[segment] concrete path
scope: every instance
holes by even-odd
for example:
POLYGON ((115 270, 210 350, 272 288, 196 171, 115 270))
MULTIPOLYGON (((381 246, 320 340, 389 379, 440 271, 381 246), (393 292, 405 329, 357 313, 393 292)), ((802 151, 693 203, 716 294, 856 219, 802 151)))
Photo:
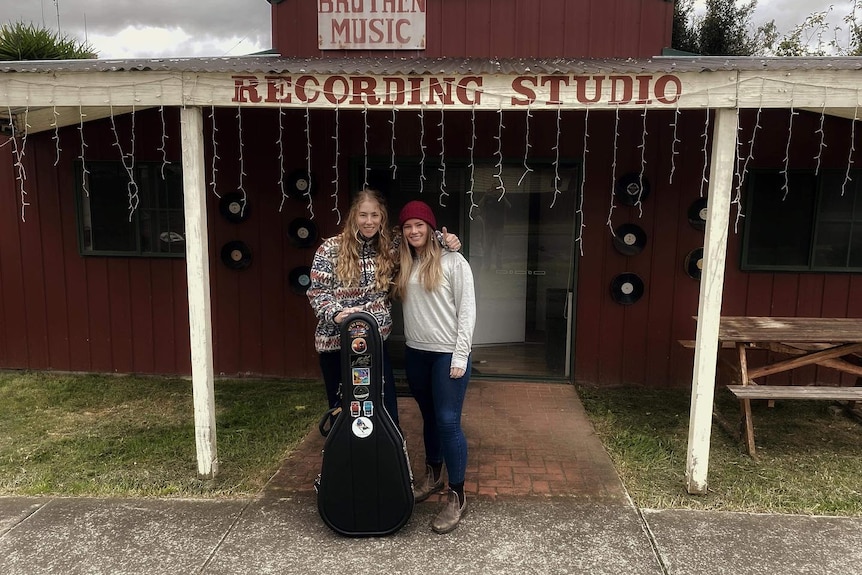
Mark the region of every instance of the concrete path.
POLYGON ((621 502, 570 497, 479 498, 473 502, 459 529, 446 536, 435 535, 428 527, 437 505, 421 503, 406 527, 386 538, 345 538, 330 531, 319 518, 312 493, 301 493, 289 498, 217 501, 189 500, 63 499, 0 498, 0 572, 5 575, 72 574, 136 575, 219 574, 229 575, 349 573, 355 575, 387 573, 409 575, 446 574, 625 574, 629 575, 700 574, 849 574, 861 572, 862 548, 858 545, 862 519, 708 512, 638 510, 621 502))

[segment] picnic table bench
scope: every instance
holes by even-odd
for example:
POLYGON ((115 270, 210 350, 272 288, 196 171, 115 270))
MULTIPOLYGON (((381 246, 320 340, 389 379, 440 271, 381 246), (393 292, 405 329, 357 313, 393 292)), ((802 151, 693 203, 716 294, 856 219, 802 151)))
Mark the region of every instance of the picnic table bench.
POLYGON ((817 365, 857 376, 857 386, 862 379, 862 319, 848 318, 805 318, 728 316, 720 318, 719 339, 721 347, 734 347, 736 351, 736 366, 739 383, 726 388, 740 400, 744 438, 749 455, 756 458, 756 452, 750 400, 765 399, 771 401, 779 399, 805 399, 862 402, 862 387, 801 385, 760 385, 757 379, 811 365, 817 365), (748 354, 750 350, 767 350, 775 353, 767 364, 753 368, 749 367, 748 354))

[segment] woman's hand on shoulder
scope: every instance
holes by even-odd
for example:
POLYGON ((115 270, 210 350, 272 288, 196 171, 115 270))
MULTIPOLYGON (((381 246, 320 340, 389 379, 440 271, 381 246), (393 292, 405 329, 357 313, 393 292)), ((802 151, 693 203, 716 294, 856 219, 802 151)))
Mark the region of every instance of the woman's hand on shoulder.
POLYGON ((443 226, 441 231, 442 233, 442 241, 444 246, 451 251, 456 252, 461 250, 462 244, 458 236, 454 234, 448 232, 446 226, 443 226))

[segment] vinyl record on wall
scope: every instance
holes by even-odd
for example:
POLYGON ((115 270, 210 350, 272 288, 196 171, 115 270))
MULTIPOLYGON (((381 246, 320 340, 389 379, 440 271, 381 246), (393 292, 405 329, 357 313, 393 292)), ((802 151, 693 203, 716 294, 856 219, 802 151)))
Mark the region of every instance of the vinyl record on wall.
POLYGON ((691 204, 688 210, 688 220, 691 226, 699 230, 704 230, 707 216, 707 198, 699 198, 691 204))
POLYGON ((640 201, 644 201, 650 194, 650 185, 647 179, 638 173, 633 172, 624 175, 618 179, 615 189, 615 194, 618 200, 625 205, 634 206, 640 201))
POLYGON ((645 230, 634 224, 624 224, 616 228, 614 232, 613 244, 616 250, 622 254, 629 256, 638 254, 644 249, 647 240, 645 230))
POLYGON ((618 303, 624 305, 629 305, 638 301, 644 295, 644 285, 643 281, 637 274, 631 273, 621 273, 613 279, 610 286, 612 298, 618 303))
POLYGON ((292 290, 293 291, 298 294, 304 294, 310 286, 311 281, 310 277, 311 269, 307 266, 301 266, 292 269, 289 273, 289 283, 292 290))
POLYGON ((702 273, 703 263, 703 248, 697 248, 688 253, 685 259, 684 267, 687 274, 694 279, 700 279, 702 273))
POLYGON ((251 263, 252 259, 252 255, 251 251, 245 243, 241 241, 230 241, 223 245, 221 252, 221 260, 229 269, 240 270, 247 268, 251 263))
POLYGON ((226 193, 220 200, 219 205, 219 210, 224 218, 233 223, 239 223, 246 220, 249 215, 249 205, 246 197, 242 194, 238 192, 226 193))
POLYGON ((318 236, 317 227, 311 220, 304 218, 295 218, 289 225, 288 232, 288 236, 294 246, 303 248, 312 246, 317 242, 318 236))
POLYGON ((312 179, 307 171, 303 170, 295 170, 288 175, 286 186, 286 192, 290 198, 298 199, 308 195, 313 195, 315 190, 312 179))

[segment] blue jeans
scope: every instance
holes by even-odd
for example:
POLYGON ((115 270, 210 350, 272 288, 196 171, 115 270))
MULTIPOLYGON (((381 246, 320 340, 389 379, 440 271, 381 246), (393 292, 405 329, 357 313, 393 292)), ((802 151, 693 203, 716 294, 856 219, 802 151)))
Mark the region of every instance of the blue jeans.
POLYGON ((452 354, 416 350, 407 346, 405 356, 405 365, 409 388, 418 405, 423 418, 423 433, 425 448, 426 464, 437 464, 445 462, 450 484, 464 483, 467 459, 467 442, 461 426, 461 417, 465 395, 471 372, 471 361, 469 356, 465 373, 461 378, 453 379, 449 377, 452 354))
MULTIPOLYGON (((327 396, 327 400, 330 408, 342 406, 342 398, 340 389, 342 377, 341 351, 319 352, 319 360, 327 396)), ((388 344, 384 340, 382 349, 383 363, 383 392, 384 406, 395 424, 399 427, 399 420, 394 375, 389 355, 388 344)))

